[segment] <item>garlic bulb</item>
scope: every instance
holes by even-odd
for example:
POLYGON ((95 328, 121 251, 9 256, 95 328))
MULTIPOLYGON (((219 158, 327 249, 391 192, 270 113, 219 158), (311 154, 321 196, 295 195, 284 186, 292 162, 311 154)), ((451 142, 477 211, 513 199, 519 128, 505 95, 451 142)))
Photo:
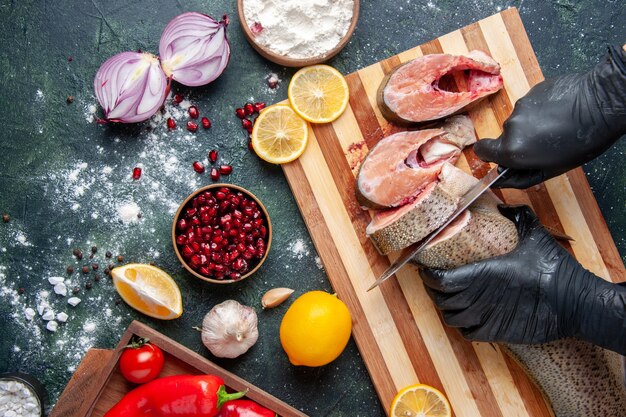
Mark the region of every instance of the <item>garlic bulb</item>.
POLYGON ((218 357, 233 358, 237 357, 249 350, 256 342, 258 338, 257 320, 257 316, 254 309, 243 305, 234 300, 228 300, 213 307, 203 320, 201 337, 204 345, 210 350, 212 354, 218 357))

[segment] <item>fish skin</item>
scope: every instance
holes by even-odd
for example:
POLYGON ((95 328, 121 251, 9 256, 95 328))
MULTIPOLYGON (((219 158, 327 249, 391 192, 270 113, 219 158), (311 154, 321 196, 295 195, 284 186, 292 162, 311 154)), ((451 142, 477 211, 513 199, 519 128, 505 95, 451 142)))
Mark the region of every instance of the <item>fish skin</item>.
POLYGON ((436 179, 442 167, 445 162, 455 163, 463 148, 476 142, 473 123, 469 117, 464 115, 460 115, 449 118, 437 128, 406 132, 400 132, 382 139, 371 149, 361 164, 356 180, 356 192, 357 200, 362 207, 377 209, 396 207, 404 204, 436 179), (421 148, 425 145, 430 145, 434 141, 440 141, 448 145, 453 145, 458 151, 445 156, 441 160, 423 167, 410 166, 405 162, 413 152, 422 149, 428 150, 433 148, 421 148))
POLYGON ((387 226, 374 231, 372 229, 372 225, 375 221, 374 218, 365 231, 383 256, 394 251, 400 250, 422 239, 431 232, 441 226, 446 220, 455 210, 458 199, 448 194, 436 185, 429 187, 432 189, 424 192, 429 193, 412 209, 395 221, 387 226))
POLYGON ((474 206, 467 210, 469 221, 455 233, 440 241, 434 241, 417 254, 411 261, 429 268, 444 269, 451 269, 463 265, 506 254, 515 248, 518 243, 518 234, 515 224, 499 213, 474 206))
POLYGON ((626 390, 624 383, 623 357, 616 353, 577 339, 567 338, 544 344, 533 345, 501 344, 503 350, 519 363, 540 388, 551 405, 556 417, 598 416, 626 417, 626 390))
POLYGON ((481 51, 475 50, 465 55, 435 54, 425 55, 400 66, 394 70, 384 78, 378 92, 378 104, 384 117, 396 123, 405 124, 425 123, 452 115, 464 110, 485 97, 498 91, 503 87, 503 80, 500 71, 500 65, 488 55, 481 51), (449 72, 462 70, 470 70, 469 74, 465 77, 466 91, 454 92, 440 89, 438 83, 440 78, 449 72))

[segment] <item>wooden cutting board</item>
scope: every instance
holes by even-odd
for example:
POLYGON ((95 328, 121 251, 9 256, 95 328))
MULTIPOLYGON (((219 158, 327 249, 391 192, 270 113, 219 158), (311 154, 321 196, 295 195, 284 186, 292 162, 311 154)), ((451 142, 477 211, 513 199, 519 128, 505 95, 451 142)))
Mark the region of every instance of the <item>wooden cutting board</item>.
MULTIPOLYGON (((542 74, 517 10, 510 9, 346 76, 351 93, 349 106, 344 115, 332 124, 311 126, 308 148, 298 161, 282 166, 331 283, 340 298, 346 302, 353 316, 354 326, 353 334, 383 405, 387 410, 397 390, 420 381, 445 391, 457 416, 548 416, 552 414, 539 391, 520 368, 494 344, 466 342, 456 331, 446 327, 424 290, 416 270, 410 266, 403 269, 379 288, 369 292, 365 291, 394 258, 380 256, 365 234, 365 228, 371 218, 370 213, 361 210, 355 198, 354 188, 356 168, 369 149, 384 137, 403 129, 386 122, 376 105, 376 92, 385 74, 398 65, 424 54, 439 53, 463 54, 474 49, 486 51, 501 64, 505 89, 483 101, 469 113, 479 138, 499 137, 503 123, 512 111, 514 103, 543 78, 542 74)), ((608 280, 625 276, 622 262, 582 170, 578 169, 526 191, 504 190, 499 194, 507 204, 530 204, 544 224, 573 237, 576 241, 566 245, 585 267, 608 280)), ((465 150, 457 166, 481 178, 490 167, 478 159, 472 150, 465 150)))

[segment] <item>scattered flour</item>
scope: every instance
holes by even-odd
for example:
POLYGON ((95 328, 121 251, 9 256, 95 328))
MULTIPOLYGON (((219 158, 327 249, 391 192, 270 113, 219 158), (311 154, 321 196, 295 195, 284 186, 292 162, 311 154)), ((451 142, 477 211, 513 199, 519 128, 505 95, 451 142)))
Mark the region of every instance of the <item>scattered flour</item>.
POLYGON ((117 207, 117 212, 119 217, 122 222, 126 224, 131 223, 135 223, 139 221, 140 207, 134 202, 124 202, 117 207))
POLYGON ((353 14, 354 0, 244 0, 244 13, 246 21, 251 30, 256 36, 256 41, 279 55, 287 56, 291 58, 302 59, 320 56, 334 48, 346 34, 350 25, 353 14))

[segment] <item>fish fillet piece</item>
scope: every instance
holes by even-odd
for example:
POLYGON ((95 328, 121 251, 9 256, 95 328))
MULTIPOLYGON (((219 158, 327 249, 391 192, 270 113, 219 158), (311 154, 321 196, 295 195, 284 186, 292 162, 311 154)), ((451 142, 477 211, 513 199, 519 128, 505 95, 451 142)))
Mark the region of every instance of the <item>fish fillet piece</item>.
POLYGON ((417 58, 397 68, 384 79, 378 92, 378 104, 383 115, 389 120, 404 124, 428 122, 446 117, 459 111, 483 98, 500 90, 503 86, 503 80, 500 71, 500 65, 492 58, 482 51, 474 50, 466 55, 432 54, 417 58), (467 91, 451 91, 448 87, 455 76, 463 78, 467 91))
MULTIPOLYGON (((395 209, 377 211, 372 220, 366 229, 366 233, 372 240, 380 252, 384 254, 399 250, 419 241, 442 225, 455 211, 460 197, 468 191, 478 180, 464 172, 448 162, 444 162, 441 166, 441 171, 435 180, 429 183, 423 191, 410 203, 395 209)), ((484 204, 492 204, 497 207, 497 198, 491 193, 492 197, 487 198, 484 204)))
POLYGON ((438 182, 434 181, 429 184, 412 203, 394 209, 377 212, 366 229, 366 233, 372 240, 381 253, 385 254, 402 249, 422 239, 431 232, 442 225, 451 214, 455 211, 458 198, 448 194, 438 186, 438 182))
POLYGON ((379 141, 370 151, 361 165, 356 181, 357 199, 362 206, 377 209, 401 206, 410 202, 431 183, 436 181, 444 162, 456 162, 463 148, 476 142, 473 124, 469 117, 462 115, 449 118, 440 128, 396 133, 379 141))
POLYGON ((536 345, 522 345, 502 344, 504 350, 524 367, 527 373, 544 392, 551 405, 556 417, 589 416, 626 416, 626 389, 624 385, 624 366, 623 357, 616 353, 577 339, 564 339, 544 344, 536 345))

